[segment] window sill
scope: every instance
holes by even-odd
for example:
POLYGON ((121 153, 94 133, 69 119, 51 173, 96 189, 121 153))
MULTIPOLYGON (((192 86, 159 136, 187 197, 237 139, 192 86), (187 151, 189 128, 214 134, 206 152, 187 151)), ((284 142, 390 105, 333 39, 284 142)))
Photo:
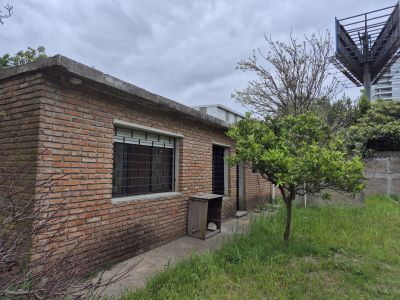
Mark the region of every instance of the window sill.
POLYGON ((179 192, 166 192, 164 193, 158 193, 139 195, 132 196, 116 197, 111 199, 112 204, 117 204, 125 202, 135 201, 142 200, 147 200, 162 199, 180 196, 183 194, 179 192))

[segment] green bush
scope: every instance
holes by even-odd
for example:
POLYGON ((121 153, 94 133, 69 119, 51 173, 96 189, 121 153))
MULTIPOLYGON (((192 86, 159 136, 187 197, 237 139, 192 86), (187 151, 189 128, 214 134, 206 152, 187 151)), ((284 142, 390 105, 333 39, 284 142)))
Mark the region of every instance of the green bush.
POLYGON ((359 119, 357 124, 344 131, 345 139, 351 150, 363 153, 364 156, 370 156, 374 150, 383 151, 400 151, 400 101, 389 101, 379 100, 374 102, 373 101, 371 108, 359 119))

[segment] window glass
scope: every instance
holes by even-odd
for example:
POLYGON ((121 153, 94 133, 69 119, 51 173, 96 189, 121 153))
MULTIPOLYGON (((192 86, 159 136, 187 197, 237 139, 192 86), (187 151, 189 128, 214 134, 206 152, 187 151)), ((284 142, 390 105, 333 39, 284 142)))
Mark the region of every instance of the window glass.
POLYGON ((174 190, 174 168, 175 142, 174 138, 164 136, 152 133, 140 132, 131 129, 130 138, 126 129, 121 130, 117 127, 114 142, 113 190, 112 191, 113 197, 165 192, 170 192, 174 190))

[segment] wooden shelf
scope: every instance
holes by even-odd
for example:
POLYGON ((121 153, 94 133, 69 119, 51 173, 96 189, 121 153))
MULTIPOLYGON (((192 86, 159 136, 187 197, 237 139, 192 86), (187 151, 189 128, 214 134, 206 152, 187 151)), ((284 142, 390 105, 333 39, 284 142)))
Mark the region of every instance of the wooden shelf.
POLYGON ((203 239, 206 239, 220 232, 221 232, 222 214, 222 195, 206 194, 198 195, 189 198, 188 224, 187 231, 188 235, 191 236, 203 239), (216 224, 216 229, 212 230, 207 228, 210 222, 216 224))
MULTIPOLYGON (((207 239, 221 232, 221 230, 219 229, 215 230, 207 230, 205 237, 207 239)), ((191 236, 199 238, 201 238, 201 236, 200 231, 196 231, 192 233, 191 236)))

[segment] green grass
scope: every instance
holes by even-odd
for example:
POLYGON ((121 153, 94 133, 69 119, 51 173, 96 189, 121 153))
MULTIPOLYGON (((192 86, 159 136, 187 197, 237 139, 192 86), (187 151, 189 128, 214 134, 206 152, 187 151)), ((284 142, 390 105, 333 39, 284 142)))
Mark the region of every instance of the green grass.
POLYGON ((121 299, 313 299, 400 299, 400 202, 384 197, 375 197, 367 200, 365 207, 352 208, 338 207, 312 208, 305 209, 295 208, 293 215, 293 230, 289 244, 285 244, 282 239, 284 224, 284 214, 282 210, 272 217, 259 217, 254 219, 247 235, 237 235, 219 250, 203 255, 190 257, 151 279, 145 288, 125 293, 121 299))

